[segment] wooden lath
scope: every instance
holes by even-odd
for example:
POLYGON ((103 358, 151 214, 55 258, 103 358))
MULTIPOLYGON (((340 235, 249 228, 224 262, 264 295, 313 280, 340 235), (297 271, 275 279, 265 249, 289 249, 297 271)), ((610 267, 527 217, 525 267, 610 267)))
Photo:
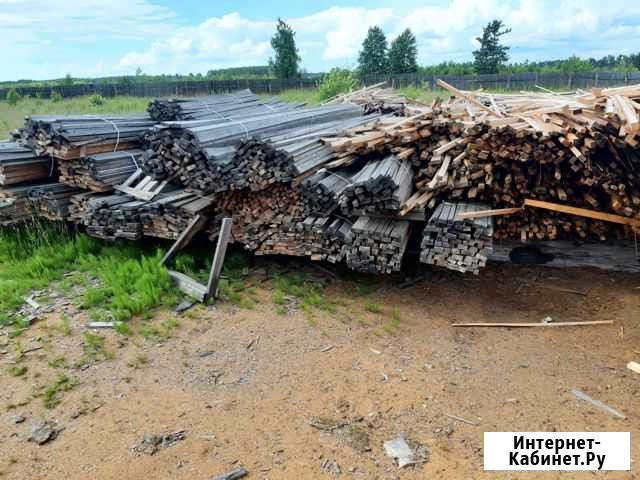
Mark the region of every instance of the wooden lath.
POLYGON ((149 201, 156 197, 164 189, 168 182, 167 180, 163 181, 160 183, 149 176, 145 176, 141 179, 144 173, 139 167, 122 185, 115 186, 114 188, 120 191, 140 200, 149 201), (137 182, 135 186, 133 184, 137 182))

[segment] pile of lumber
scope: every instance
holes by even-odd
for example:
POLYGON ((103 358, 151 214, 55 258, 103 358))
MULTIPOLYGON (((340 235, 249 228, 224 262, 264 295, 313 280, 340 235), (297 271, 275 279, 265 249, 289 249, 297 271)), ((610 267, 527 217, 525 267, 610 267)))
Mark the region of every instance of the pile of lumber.
POLYGON ((343 103, 351 103, 363 106, 365 113, 377 113, 388 114, 392 113, 400 116, 405 115, 407 105, 411 103, 415 105, 417 102, 413 100, 409 100, 405 97, 394 92, 393 89, 386 87, 386 82, 382 82, 348 93, 340 94, 324 103, 328 105, 343 103))
POLYGON ((52 176, 54 172, 53 160, 49 157, 42 157, 35 155, 31 149, 24 147, 13 141, 0 141, 0 186, 12 185, 25 182, 31 182, 48 178, 52 176))
POLYGON ((340 199, 342 193, 352 182, 351 178, 352 172, 346 168, 333 171, 322 169, 311 176, 303 180, 300 184, 299 189, 301 193, 305 214, 310 215, 328 215, 338 208, 340 199))
POLYGON ((36 212, 33 211, 33 207, 30 201, 29 194, 32 188, 36 185, 46 185, 46 182, 32 182, 13 185, 0 188, 0 225, 5 226, 18 224, 27 221, 35 216, 36 212))
POLYGON ((464 273, 469 272, 477 275, 480 269, 485 266, 492 249, 492 217, 464 218, 464 214, 487 210, 486 205, 459 203, 441 202, 428 221, 424 229, 421 247, 420 261, 425 264, 441 266, 448 269, 464 273))
POLYGON ((140 215, 144 235, 149 236, 168 239, 177 239, 180 235, 198 215, 203 219, 203 225, 205 220, 212 216, 214 207, 214 197, 203 196, 182 190, 175 190, 170 192, 161 194, 152 201, 142 207, 140 215))
POLYGON ((392 154, 382 159, 370 161, 359 171, 351 177, 351 182, 341 193, 339 201, 342 212, 347 215, 365 215, 370 212, 382 210, 399 210, 411 194, 413 186, 413 171, 408 161, 402 161, 392 154))
POLYGON ((341 121, 347 121, 344 128, 351 128, 360 122, 361 108, 350 105, 337 105, 326 107, 304 108, 227 121, 210 119, 191 122, 170 122, 157 125, 145 137, 148 148, 154 152, 144 164, 145 171, 157 179, 171 179, 185 186, 204 193, 218 192, 254 186, 254 190, 278 181, 287 181, 299 174, 301 169, 312 168, 318 164, 312 160, 317 150, 325 161, 332 158, 332 152, 316 143, 310 162, 305 147, 296 144, 317 142, 320 137, 336 131, 341 121))
POLYGON ((397 220, 360 216, 352 226, 352 238, 347 247, 345 257, 347 266, 356 271, 368 273, 389 273, 401 270, 402 260, 408 243, 410 230, 410 222, 405 220, 397 220))
POLYGON ((150 102, 147 110, 151 118, 156 121, 197 120, 210 118, 226 120, 271 113, 303 107, 304 102, 289 103, 276 99, 261 99, 249 90, 243 90, 229 94, 204 97, 186 98, 155 99, 150 102))
POLYGON ((115 115, 51 116, 27 116, 24 127, 18 131, 16 135, 23 144, 32 149, 39 155, 49 155, 61 159, 75 159, 85 156, 108 152, 138 148, 142 136, 155 122, 144 114, 132 114, 130 115, 115 115))
POLYGON ((88 234, 95 237, 107 240, 125 239, 130 240, 140 240, 143 235, 143 228, 140 216, 140 209, 145 202, 120 193, 89 196, 82 199, 87 203, 82 206, 82 223, 85 227, 88 234))
POLYGON ((121 150, 84 156, 76 159, 58 160, 58 167, 60 174, 59 181, 65 184, 82 188, 97 192, 104 192, 112 190, 114 186, 119 185, 125 181, 143 162, 144 151, 137 149, 132 150, 121 150))
POLYGON ((35 213, 40 216, 49 220, 58 221, 68 220, 69 214, 69 209, 73 195, 83 192, 80 189, 59 183, 52 183, 36 186, 32 186, 29 191, 28 196, 35 213))

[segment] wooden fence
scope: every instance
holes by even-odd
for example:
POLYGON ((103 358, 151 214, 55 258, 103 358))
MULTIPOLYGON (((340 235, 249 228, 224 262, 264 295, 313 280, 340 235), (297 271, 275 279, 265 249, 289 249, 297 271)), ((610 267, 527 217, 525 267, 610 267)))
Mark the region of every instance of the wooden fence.
MULTIPOLYGON (((66 98, 95 94, 110 97, 125 95, 151 97, 186 96, 208 95, 246 89, 262 94, 275 94, 288 89, 307 89, 316 87, 318 82, 317 78, 302 78, 289 80, 269 79, 215 80, 157 82, 92 83, 45 87, 17 87, 16 91, 22 96, 49 98, 54 91, 66 98)), ((462 90, 484 89, 513 91, 534 89, 535 85, 556 90, 573 90, 582 88, 619 86, 640 83, 640 72, 588 72, 566 73, 533 73, 450 76, 429 76, 418 74, 386 75, 369 75, 361 79, 366 86, 384 81, 396 88, 411 86, 436 90, 436 80, 441 79, 462 90)), ((0 88, 0 99, 5 100, 9 88, 0 88)))

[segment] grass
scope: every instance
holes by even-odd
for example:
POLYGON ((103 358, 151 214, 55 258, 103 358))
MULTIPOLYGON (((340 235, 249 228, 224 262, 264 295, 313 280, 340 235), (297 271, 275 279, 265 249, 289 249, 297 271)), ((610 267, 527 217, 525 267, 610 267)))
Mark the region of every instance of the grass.
MULTIPOLYGON (((311 315, 315 309, 334 312, 337 304, 323 295, 322 288, 315 283, 306 281, 304 276, 299 274, 285 274, 276 276, 273 281, 274 291, 271 298, 276 306, 277 313, 282 314, 286 313, 286 297, 295 297, 300 303, 300 308, 308 314, 311 315)), ((310 318, 310 325, 315 326, 314 321, 310 318)))
POLYGON ((70 336, 72 332, 71 324, 70 323, 70 319, 66 313, 62 313, 60 317, 60 323, 55 327, 62 335, 66 336, 70 336))
POLYGON ((23 376, 27 373, 28 369, 28 367, 24 365, 15 365, 10 368, 10 374, 15 377, 19 377, 23 376))
POLYGON ((365 301, 363 305, 363 307, 367 312, 379 314, 382 311, 381 307, 377 304, 369 301, 365 301))
POLYGON ((114 356, 106 350, 105 343, 105 337, 89 332, 84 332, 83 337, 83 347, 84 355, 80 362, 81 363, 87 363, 91 361, 99 361, 109 359, 114 356))
POLYGON ((59 375, 55 381, 50 385, 46 387, 43 396, 43 405, 48 409, 54 408, 61 402, 60 393, 69 391, 78 384, 65 375, 59 375))
MULTIPOLYGON (((6 314, 19 308, 24 302, 24 298, 30 291, 44 288, 54 281, 62 280, 66 271, 90 272, 100 280, 100 287, 86 289, 82 301, 82 307, 89 308, 99 305, 117 321, 125 321, 161 305, 173 306, 180 301, 176 291, 172 286, 167 270, 159 265, 163 251, 125 242, 110 244, 70 230, 63 223, 36 223, 24 226, 0 229, 0 320, 0 324, 12 324, 20 326, 20 319, 6 314)), ((69 321, 62 317, 61 333, 70 333, 69 321)))
POLYGON ((7 101, 0 101, 0 139, 8 137, 10 131, 23 125, 24 116, 38 114, 96 114, 142 112, 146 111, 147 105, 150 99, 145 97, 129 97, 125 96, 112 98, 104 98, 100 105, 92 96, 83 96, 55 102, 49 99, 23 98, 14 106, 9 105, 7 101))
MULTIPOLYGON (((289 89, 281 92, 276 95, 277 98, 283 101, 290 102, 306 102, 308 106, 312 106, 319 105, 322 101, 319 93, 317 89, 289 89)), ((268 95, 263 97, 269 97, 268 95)))
POLYGON ((382 328, 386 333, 391 334, 395 333, 400 326, 401 322, 401 315, 400 310, 395 306, 392 311, 391 318, 388 322, 384 324, 382 328))

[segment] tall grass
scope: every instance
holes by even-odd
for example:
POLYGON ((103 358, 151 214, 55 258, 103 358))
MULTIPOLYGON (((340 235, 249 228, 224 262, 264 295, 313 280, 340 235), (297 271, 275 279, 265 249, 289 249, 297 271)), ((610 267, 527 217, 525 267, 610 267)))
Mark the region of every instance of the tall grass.
POLYGON ((88 289, 84 295, 83 306, 101 305, 117 320, 127 320, 136 315, 141 314, 158 305, 176 303, 178 298, 171 284, 167 271, 158 265, 163 253, 160 249, 143 248, 137 245, 125 243, 110 244, 70 230, 64 224, 52 223, 35 223, 20 227, 0 229, 0 324, 18 320, 7 315, 24 304, 24 297, 32 290, 45 288, 52 282, 63 278, 64 273, 72 270, 90 273, 100 279, 100 286, 88 289))
POLYGON ((25 116, 41 114, 94 114, 144 112, 150 99, 146 97, 133 97, 125 96, 110 98, 103 98, 102 103, 96 102, 94 96, 85 96, 62 100, 57 102, 50 99, 22 98, 14 106, 5 101, 0 101, 0 139, 8 137, 9 132, 23 124, 25 116))

